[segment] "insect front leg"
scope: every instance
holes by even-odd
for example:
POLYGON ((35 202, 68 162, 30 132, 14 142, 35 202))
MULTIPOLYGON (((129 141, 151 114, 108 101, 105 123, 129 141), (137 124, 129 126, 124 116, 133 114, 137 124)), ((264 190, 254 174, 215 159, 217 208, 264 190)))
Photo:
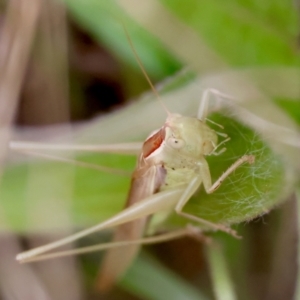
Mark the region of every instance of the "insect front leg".
POLYGON ((202 177, 200 176, 196 176, 187 187, 185 191, 182 195, 177 204, 175 208, 176 213, 179 215, 184 217, 188 219, 202 224, 214 230, 220 230, 230 234, 237 238, 239 237, 236 232, 236 231, 224 225, 211 222, 207 220, 200 218, 188 213, 183 212, 182 210, 185 205, 190 199, 195 192, 196 192, 200 185, 202 181, 202 177))
POLYGON ((245 155, 239 159, 235 162, 218 178, 213 185, 211 181, 211 177, 208 164, 204 158, 201 162, 201 168, 200 175, 193 180, 188 186, 175 207, 175 211, 180 215, 185 217, 189 219, 206 225, 211 228, 216 230, 220 230, 228 233, 232 235, 237 238, 239 238, 235 230, 234 230, 221 224, 217 224, 184 212, 182 210, 184 206, 188 201, 192 195, 196 192, 201 183, 203 183, 205 190, 208 194, 212 193, 217 190, 217 189, 227 177, 241 165, 246 162, 250 164, 254 163, 255 157, 252 155, 245 155))
POLYGON ((255 156, 251 155, 244 155, 232 164, 212 185, 211 181, 211 177, 208 164, 207 163, 203 158, 203 162, 204 160, 201 170, 201 174, 203 181, 203 183, 205 190, 208 194, 212 193, 217 190, 224 180, 241 165, 246 162, 250 164, 254 163, 255 159, 255 156))

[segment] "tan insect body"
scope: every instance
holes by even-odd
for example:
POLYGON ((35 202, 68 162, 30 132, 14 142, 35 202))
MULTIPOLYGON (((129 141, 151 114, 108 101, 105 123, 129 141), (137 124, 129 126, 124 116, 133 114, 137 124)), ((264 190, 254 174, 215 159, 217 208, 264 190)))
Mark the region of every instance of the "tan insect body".
POLYGON ((146 161, 149 166, 161 164, 166 173, 164 180, 159 187, 159 191, 165 190, 177 186, 188 185, 195 176, 199 175, 204 155, 210 155, 214 150, 218 140, 215 132, 204 123, 196 118, 186 117, 174 114, 168 117, 165 124, 159 131, 165 131, 165 137, 158 149, 155 150, 149 157, 145 158, 146 161))

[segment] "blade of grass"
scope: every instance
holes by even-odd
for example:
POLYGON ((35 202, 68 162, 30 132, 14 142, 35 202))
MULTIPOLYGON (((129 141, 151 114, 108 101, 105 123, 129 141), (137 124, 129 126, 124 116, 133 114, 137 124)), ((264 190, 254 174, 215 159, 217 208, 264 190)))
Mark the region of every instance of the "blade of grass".
POLYGON ((206 247, 206 255, 210 270, 214 293, 217 300, 233 300, 237 299, 234 289, 233 283, 230 276, 228 267, 222 249, 217 245, 211 245, 206 247))
POLYGON ((74 0, 62 0, 68 8, 73 16, 88 32, 112 51, 116 57, 137 68, 136 61, 129 46, 120 21, 124 21, 134 43, 136 49, 148 73, 152 77, 163 78, 167 75, 173 73, 181 68, 181 64, 173 57, 170 54, 159 41, 143 28, 136 23, 132 18, 128 17, 114 0, 108 1, 88 0, 90 1, 74 0))

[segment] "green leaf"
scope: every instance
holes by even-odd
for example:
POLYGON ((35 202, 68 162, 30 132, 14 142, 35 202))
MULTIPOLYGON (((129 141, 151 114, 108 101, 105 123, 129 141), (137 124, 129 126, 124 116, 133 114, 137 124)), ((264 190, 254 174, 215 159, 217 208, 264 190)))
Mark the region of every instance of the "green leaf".
POLYGON ((231 65, 239 66, 260 65, 292 65, 299 62, 299 58, 293 46, 296 38, 297 18, 297 13, 292 2, 272 1, 242 1, 234 0, 226 1, 226 5, 221 1, 203 1, 191 0, 185 1, 184 6, 181 0, 161 0, 161 2, 177 16, 181 20, 195 30, 198 34, 204 38, 208 45, 215 49, 222 58, 231 65))
MULTIPOLYGON (((300 101, 296 101, 287 99, 275 99, 276 103, 284 110, 300 125, 300 101)), ((300 98, 300 95, 299 96, 300 98)))
POLYGON ((180 69, 181 65, 178 60, 169 55, 168 51, 164 47, 157 39, 125 14, 114 0, 106 1, 91 0, 87 1, 79 0, 63 0, 75 19, 83 27, 97 40, 103 44, 122 61, 130 64, 138 69, 138 65, 130 47, 122 25, 124 23, 129 33, 135 48, 147 70, 151 77, 158 78, 163 78, 167 74, 171 74, 180 69))

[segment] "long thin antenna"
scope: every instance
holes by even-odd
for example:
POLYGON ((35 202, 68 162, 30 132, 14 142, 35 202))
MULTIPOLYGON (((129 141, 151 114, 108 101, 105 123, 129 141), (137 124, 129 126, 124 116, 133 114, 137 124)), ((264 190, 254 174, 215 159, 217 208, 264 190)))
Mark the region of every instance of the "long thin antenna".
POLYGON ((159 101, 166 112, 167 112, 168 116, 172 115, 171 114, 161 99, 159 94, 155 88, 146 71, 139 57, 137 52, 134 47, 133 43, 131 39, 127 29, 123 21, 124 20, 121 20, 124 31, 130 46, 132 50, 138 64, 142 72, 151 88, 153 92, 156 96, 159 101))

